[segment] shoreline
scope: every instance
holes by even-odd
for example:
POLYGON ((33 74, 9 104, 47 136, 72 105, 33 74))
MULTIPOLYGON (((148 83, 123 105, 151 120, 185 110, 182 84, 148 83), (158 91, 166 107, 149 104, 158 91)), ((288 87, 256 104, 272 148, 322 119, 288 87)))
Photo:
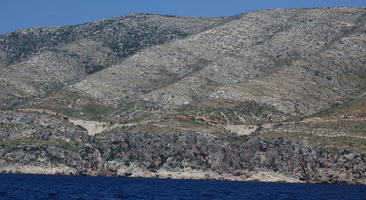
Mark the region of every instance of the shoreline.
MULTIPOLYGON (((334 185, 357 186, 366 186, 365 184, 361 184, 353 183, 349 184, 341 183, 312 182, 308 182, 299 180, 294 178, 285 176, 277 173, 270 172, 266 172, 262 171, 257 173, 253 173, 250 177, 246 178, 242 176, 235 176, 226 174, 220 175, 212 171, 208 172, 203 172, 207 176, 200 176, 203 171, 197 171, 196 176, 191 176, 195 173, 189 172, 185 172, 181 173, 173 172, 165 173, 168 172, 163 170, 156 172, 144 173, 144 175, 137 173, 129 176, 117 174, 119 175, 87 174, 61 173, 58 172, 54 173, 49 173, 56 170, 58 169, 49 169, 42 171, 44 172, 33 173, 28 170, 22 170, 18 169, 14 170, 8 170, 0 169, 0 174, 17 175, 29 175, 52 176, 82 177, 90 177, 113 178, 125 178, 148 179, 162 179, 183 180, 220 181, 243 182, 273 183, 299 184, 334 185), (270 175, 280 175, 276 177, 280 177, 284 179, 275 179, 274 180, 275 176, 267 176, 270 175)), ((39 169, 39 167, 35 167, 39 169)))
MULTIPOLYGON (((148 179, 169 180, 182 180, 203 181, 220 181, 241 182, 246 182, 267 183, 276 183, 297 184, 325 184, 323 183, 309 183, 302 181, 296 182, 276 181, 269 181, 251 180, 247 180, 229 179, 231 178, 226 179, 200 178, 186 178, 162 177, 150 176, 152 177, 144 176, 115 176, 95 175, 76 175, 70 174, 72 175, 66 174, 57 174, 37 173, 22 173, 4 172, 0 172, 0 175, 15 175, 46 176, 52 176, 73 177, 85 177, 106 178, 120 178, 141 179, 148 179)), ((330 185, 338 185, 336 184, 327 184, 330 185)))
POLYGON ((0 174, 16 174, 23 175, 21 174, 32 175, 40 175, 63 176, 79 176, 102 177, 108 177, 131 178, 142 178, 163 179, 186 180, 204 180, 227 181, 252 182, 261 182, 284 183, 298 183, 307 184, 307 182, 303 181, 290 177, 285 176, 285 175, 272 172, 264 171, 253 173, 249 176, 242 175, 240 176, 236 176, 228 174, 219 174, 215 172, 211 171, 188 170, 176 171, 168 171, 163 169, 153 172, 146 170, 142 170, 137 168, 131 173, 126 169, 119 170, 117 174, 112 175, 104 174, 82 174, 78 173, 75 169, 71 168, 45 168, 32 166, 24 167, 16 166, 18 167, 5 167, 0 169, 0 174))

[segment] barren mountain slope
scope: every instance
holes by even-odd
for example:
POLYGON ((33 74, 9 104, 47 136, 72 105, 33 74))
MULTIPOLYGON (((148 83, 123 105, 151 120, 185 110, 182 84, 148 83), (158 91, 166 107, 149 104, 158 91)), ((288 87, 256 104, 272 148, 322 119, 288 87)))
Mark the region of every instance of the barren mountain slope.
POLYGON ((42 97, 65 86, 76 82, 88 75, 105 68, 142 49, 171 40, 188 36, 229 20, 231 18, 194 18, 139 14, 135 14, 127 16, 97 21, 81 25, 49 28, 35 28, 19 30, 15 32, 6 34, 0 36, 0 88, 0 98, 4 107, 10 107, 37 97, 42 97))

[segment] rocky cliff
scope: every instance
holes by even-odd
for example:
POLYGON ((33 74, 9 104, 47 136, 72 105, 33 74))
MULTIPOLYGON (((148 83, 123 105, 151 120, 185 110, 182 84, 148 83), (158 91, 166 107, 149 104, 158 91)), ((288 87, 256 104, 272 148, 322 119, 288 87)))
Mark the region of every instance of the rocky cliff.
POLYGON ((328 8, 263 10, 225 18, 195 18, 142 14, 135 14, 73 26, 26 29, 0 35, 0 173, 31 173, 176 178, 247 180, 351 184, 366 184, 366 24, 366 8, 339 8, 328 8))

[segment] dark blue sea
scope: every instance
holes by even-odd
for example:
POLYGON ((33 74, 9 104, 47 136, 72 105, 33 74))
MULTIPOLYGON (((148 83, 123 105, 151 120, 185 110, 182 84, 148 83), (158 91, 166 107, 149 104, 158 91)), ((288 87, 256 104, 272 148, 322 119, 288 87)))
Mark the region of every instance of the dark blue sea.
POLYGON ((299 184, 269 183, 245 182, 217 181, 197 180, 146 179, 138 178, 123 178, 89 177, 57 176, 31 175, 16 175, 0 174, 0 200, 6 200, 11 199, 30 200, 35 199, 39 200, 58 199, 75 199, 79 200, 100 199, 116 200, 121 199, 209 199, 207 200, 220 199, 276 200, 278 199, 289 200, 294 199, 309 200, 332 199, 330 200, 366 199, 366 186, 358 186, 327 185, 299 184))

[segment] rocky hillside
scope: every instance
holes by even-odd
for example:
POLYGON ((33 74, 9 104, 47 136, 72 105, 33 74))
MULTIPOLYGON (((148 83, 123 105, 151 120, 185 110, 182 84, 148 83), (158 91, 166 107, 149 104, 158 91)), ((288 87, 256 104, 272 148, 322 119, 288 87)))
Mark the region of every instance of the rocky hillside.
POLYGON ((226 18, 209 19, 199 18, 182 18, 170 16, 164 16, 141 14, 134 14, 127 16, 97 21, 87 24, 64 27, 36 28, 19 30, 15 32, 6 34, 0 36, 0 86, 7 89, 0 92, 1 106, 7 108, 37 98, 46 96, 68 85, 76 83, 89 75, 120 62, 125 58, 145 48, 200 32, 230 19, 226 18))
POLYGON ((118 176, 276 181, 322 183, 366 184, 366 14, 366 8, 328 8, 263 10, 225 18, 194 18, 141 14, 136 14, 97 21, 86 24, 63 27, 33 28, 0 35, 0 173, 33 173, 118 176))

